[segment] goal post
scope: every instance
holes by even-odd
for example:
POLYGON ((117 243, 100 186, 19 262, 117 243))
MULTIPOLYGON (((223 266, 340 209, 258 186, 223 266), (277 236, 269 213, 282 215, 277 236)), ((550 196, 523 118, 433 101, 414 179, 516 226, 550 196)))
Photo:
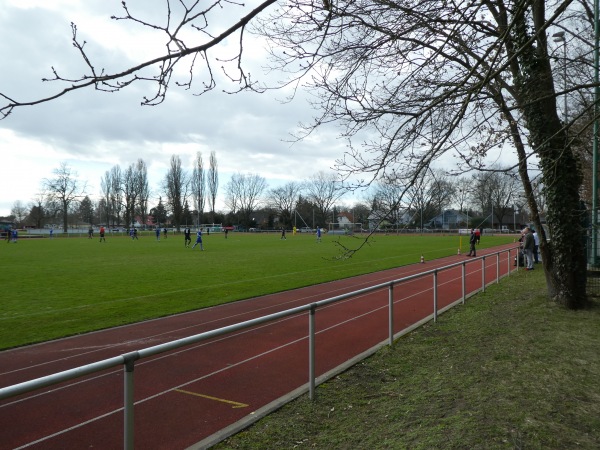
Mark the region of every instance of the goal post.
POLYGON ((356 233, 361 233, 363 229, 362 228, 362 223, 334 222, 329 224, 328 234, 347 235, 352 235, 356 233))

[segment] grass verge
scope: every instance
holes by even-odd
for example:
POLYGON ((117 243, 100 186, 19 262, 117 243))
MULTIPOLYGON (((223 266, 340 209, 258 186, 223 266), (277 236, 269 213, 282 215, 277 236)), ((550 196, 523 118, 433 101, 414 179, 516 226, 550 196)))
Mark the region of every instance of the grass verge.
POLYGON ((318 387, 314 403, 303 396, 215 447, 219 449, 289 449, 293 448, 348 449, 364 448, 377 449, 600 449, 600 356, 600 303, 596 300, 592 309, 584 311, 566 311, 549 302, 545 294, 545 281, 541 269, 534 272, 522 272, 471 298, 464 307, 457 307, 439 317, 438 322, 429 324, 399 339, 392 348, 388 347, 351 369, 318 387))

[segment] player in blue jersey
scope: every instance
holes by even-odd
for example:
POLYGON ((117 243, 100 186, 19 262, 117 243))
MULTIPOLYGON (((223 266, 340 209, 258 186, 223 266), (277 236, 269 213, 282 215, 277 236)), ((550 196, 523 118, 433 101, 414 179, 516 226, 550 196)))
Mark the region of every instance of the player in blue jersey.
POLYGON ((202 233, 201 229, 199 229, 196 234, 196 241, 192 248, 193 250, 199 243, 200 247, 200 248, 203 252, 202 234, 202 233))

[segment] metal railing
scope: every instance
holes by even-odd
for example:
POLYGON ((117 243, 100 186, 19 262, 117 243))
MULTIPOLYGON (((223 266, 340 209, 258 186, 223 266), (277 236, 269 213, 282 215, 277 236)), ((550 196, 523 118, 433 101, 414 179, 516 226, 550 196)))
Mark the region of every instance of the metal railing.
POLYGON ((486 259, 496 256, 496 273, 495 284, 500 280, 500 255, 508 252, 507 265, 507 275, 511 274, 511 252, 518 253, 519 247, 507 249, 394 280, 301 306, 191 336, 128 353, 32 380, 6 387, 0 389, 0 400, 5 399, 122 365, 124 370, 124 449, 134 449, 134 370, 136 361, 230 333, 304 312, 309 312, 309 344, 308 383, 310 400, 315 398, 315 318, 317 308, 347 299, 387 288, 389 302, 388 307, 389 329, 388 344, 392 346, 394 339, 394 310, 393 291, 395 285, 432 275, 433 283, 433 304, 431 317, 437 322, 438 313, 460 303, 464 304, 467 297, 466 286, 466 266, 480 259, 481 263, 482 279, 481 288, 473 290, 470 294, 472 295, 480 291, 484 292, 486 287, 486 259), (438 311, 438 273, 462 265, 462 293, 461 298, 438 311))

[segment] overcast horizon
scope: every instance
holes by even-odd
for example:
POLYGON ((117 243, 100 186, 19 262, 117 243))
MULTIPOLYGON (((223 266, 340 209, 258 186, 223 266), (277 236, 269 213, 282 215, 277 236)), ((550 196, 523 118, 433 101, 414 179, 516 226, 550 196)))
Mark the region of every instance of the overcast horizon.
MULTIPOLYGON (((143 96, 153 96, 154 85, 134 84, 119 92, 110 93, 84 89, 41 105, 17 108, 10 116, 0 122, 0 147, 3 151, 0 185, 0 216, 8 216, 16 200, 28 206, 40 191, 42 179, 54 176, 52 172, 64 162, 88 182, 88 195, 95 200, 100 195, 100 178, 116 164, 124 168, 142 158, 147 164, 150 187, 157 202, 161 185, 173 155, 180 156, 184 168, 190 171, 197 152, 201 150, 206 168, 211 150, 216 153, 219 173, 219 206, 223 207, 222 195, 224 187, 233 173, 254 173, 264 177, 271 188, 292 181, 302 181, 320 170, 329 171, 346 150, 346 143, 339 139, 335 130, 325 128, 305 139, 292 145, 290 141, 299 124, 309 122, 314 114, 307 102, 307 93, 300 91, 294 100, 286 103, 286 91, 269 91, 263 94, 247 92, 231 95, 221 92, 223 86, 201 96, 194 95, 195 91, 171 87, 164 103, 157 106, 139 106, 143 96)), ((0 92, 19 101, 29 101, 61 90, 65 86, 41 80, 52 76, 52 66, 64 77, 80 76, 84 70, 81 58, 71 42, 71 21, 77 25, 78 36, 87 43, 85 49, 110 71, 131 66, 162 51, 161 41, 146 30, 132 28, 131 23, 112 21, 109 16, 122 14, 120 1, 89 0, 85 2, 71 0, 41 1, 2 0, 0 18, 0 54, 4 61, 11 61, 0 73, 0 92)), ((255 68, 265 56, 259 47, 246 50, 245 62, 255 68)), ((133 12, 155 12, 156 2, 127 2, 133 12)))
MULTIPOLYGON (((216 66, 212 69, 218 84, 215 90, 198 97, 204 79, 196 75, 191 89, 177 87, 172 79, 165 102, 157 106, 141 106, 142 99, 155 95, 155 84, 137 82, 118 92, 101 92, 88 87, 43 104, 15 109, 10 116, 0 122, 0 146, 2 153, 0 180, 0 216, 8 216, 16 200, 27 206, 40 194, 42 179, 53 177, 53 172, 64 162, 88 183, 87 194, 96 201, 100 195, 100 182, 106 172, 116 165, 124 169, 141 158, 146 163, 153 204, 157 204, 172 155, 179 155, 184 169, 191 171, 197 151, 202 152, 205 169, 209 164, 209 154, 214 151, 218 161, 219 187, 216 210, 224 210, 224 187, 234 173, 259 174, 271 189, 291 181, 303 182, 319 171, 332 171, 348 149, 348 143, 333 123, 323 126, 302 140, 291 143, 301 124, 310 123, 316 114, 309 102, 315 92, 289 87, 260 94, 252 92, 224 93, 224 89, 235 90, 237 84, 229 82, 216 66)), ((110 20, 111 15, 123 15, 120 0, 27 0, 0 0, 0 55, 7 63, 0 72, 0 92, 23 103, 55 94, 66 87, 64 83, 42 82, 42 78, 52 78, 53 68, 63 77, 81 77, 87 70, 78 51, 73 45, 71 23, 77 25, 77 34, 98 70, 113 72, 126 69, 164 53, 164 34, 124 21, 110 20)), ((244 63, 253 80, 272 80, 284 74, 265 74, 266 52, 258 37, 244 34, 244 63)), ((132 12, 157 23, 166 16, 162 0, 131 0, 126 3, 132 12)), ((216 16, 215 28, 225 27, 235 20, 229 13, 246 13, 256 0, 250 0, 243 9, 231 4, 216 16)), ((514 152, 500 150, 488 153, 491 163, 514 164, 514 152)), ((236 42, 225 42, 213 53, 222 59, 236 54, 236 42)), ((456 167, 456 156, 449 152, 432 167, 456 167)), ((343 204, 364 200, 365 191, 357 191, 354 195, 341 198, 343 204)), ((176 73, 177 81, 189 80, 189 65, 183 64, 176 73)), ((188 35, 189 45, 198 43, 196 34, 188 35)), ((360 146, 359 137, 352 145, 360 146)))

